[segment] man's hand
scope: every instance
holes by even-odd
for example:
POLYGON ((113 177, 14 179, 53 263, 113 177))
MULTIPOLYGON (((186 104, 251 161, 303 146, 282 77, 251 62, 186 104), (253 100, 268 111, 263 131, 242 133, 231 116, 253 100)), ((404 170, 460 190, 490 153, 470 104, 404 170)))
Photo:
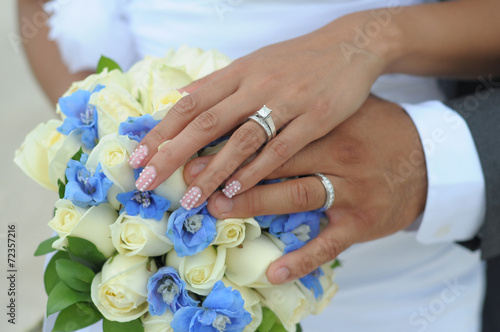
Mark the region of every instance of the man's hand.
MULTIPOLYGON (((283 256, 272 264, 267 271, 268 278, 272 283, 279 284, 304 276, 322 264, 335 258, 353 244, 383 237, 408 227, 424 209, 427 190, 426 169, 423 150, 418 133, 411 119, 400 106, 370 96, 358 112, 323 138, 308 145, 291 159, 271 174, 268 178, 279 178, 313 174, 317 172, 325 174, 332 182, 335 188, 335 201, 331 209, 326 212, 329 220, 327 227, 314 239, 298 250, 283 256)), ((278 183, 258 186, 231 199, 217 191, 209 200, 208 211, 218 218, 243 217, 290 213, 320 208, 324 204, 326 193, 318 177, 310 176, 278 183)), ((189 183, 210 160, 209 156, 192 160, 185 169, 185 178, 189 183)))

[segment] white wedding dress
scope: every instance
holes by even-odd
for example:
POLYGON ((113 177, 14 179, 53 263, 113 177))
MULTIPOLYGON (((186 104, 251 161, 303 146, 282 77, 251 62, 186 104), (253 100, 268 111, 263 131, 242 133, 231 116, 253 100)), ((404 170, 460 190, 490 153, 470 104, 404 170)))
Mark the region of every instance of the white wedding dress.
MULTIPOLYGON (((64 59, 72 71, 94 68, 101 54, 115 59, 125 69, 146 55, 163 55, 168 47, 176 48, 183 44, 209 49, 217 49, 233 58, 237 58, 266 45, 295 37, 312 31, 349 12, 396 5, 411 5, 422 1, 348 0, 178 0, 72 0, 60 4, 55 1, 48 4, 48 10, 54 13, 50 21, 51 37, 57 41, 64 59)), ((480 313, 484 290, 484 268, 477 253, 472 253, 451 242, 425 245, 416 240, 417 231, 402 231, 386 238, 352 246, 341 255, 343 266, 338 269, 336 280, 340 288, 329 307, 320 315, 307 318, 303 323, 304 332, 334 331, 339 332, 445 332, 478 332, 480 328, 480 313)), ((442 98, 435 80, 401 75, 386 75, 378 80, 373 88, 375 94, 395 102, 416 102, 442 98)), ((92 326, 84 331, 99 331, 101 326, 92 326)), ((49 318, 43 331, 51 331, 49 318)))

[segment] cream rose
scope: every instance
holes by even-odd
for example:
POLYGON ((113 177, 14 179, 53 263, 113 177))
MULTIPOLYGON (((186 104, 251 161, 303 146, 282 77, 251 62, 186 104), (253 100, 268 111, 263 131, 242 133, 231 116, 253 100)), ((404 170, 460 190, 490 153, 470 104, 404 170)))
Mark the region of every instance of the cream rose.
POLYGON ((227 278, 223 278, 222 281, 226 287, 231 287, 236 290, 239 291, 244 301, 244 306, 245 310, 251 314, 252 320, 245 328, 243 332, 255 332, 262 322, 263 317, 262 310, 261 302, 261 298, 259 294, 253 290, 247 287, 241 287, 233 283, 229 280, 227 278))
POLYGON ((153 190, 154 194, 161 196, 167 199, 171 202, 171 206, 169 207, 168 211, 172 212, 180 207, 180 201, 184 194, 188 188, 188 186, 184 179, 184 166, 181 166, 166 180, 153 190))
POLYGON ((106 257, 110 257, 115 251, 111 239, 111 232, 109 226, 114 223, 118 216, 117 211, 108 204, 104 203, 87 209, 75 206, 70 200, 60 199, 55 204, 56 211, 54 218, 47 224, 61 237, 52 244, 53 249, 63 250, 68 245, 67 236, 82 238, 89 241, 96 245, 97 249, 106 257))
POLYGON ((331 268, 331 264, 334 262, 330 262, 321 266, 321 267, 325 275, 320 276, 319 280, 321 285, 323 289, 323 295, 318 299, 314 299, 314 294, 312 294, 314 304, 312 310, 312 314, 316 315, 321 313, 331 301, 333 297, 338 291, 338 285, 334 282, 334 278, 335 272, 331 268))
POLYGON ((64 179, 64 172, 68 161, 78 150, 81 144, 69 144, 75 142, 57 131, 57 128, 62 125, 62 121, 58 120, 50 120, 46 123, 40 124, 27 135, 20 148, 16 150, 14 161, 23 171, 27 175, 45 188, 56 191, 58 190, 57 179, 61 177, 64 179), (59 173, 51 179, 50 173, 53 169, 49 166, 60 150, 60 155, 65 154, 65 158, 57 158, 57 160, 64 159, 53 167, 59 173))
POLYGON ((137 117, 144 114, 141 104, 126 90, 119 86, 108 86, 97 92, 92 94, 89 101, 89 104, 94 105, 97 111, 98 121, 97 130, 98 128, 98 138, 100 139, 106 135, 118 132, 119 125, 129 117, 137 117))
POLYGON ((138 318, 148 311, 147 292, 147 283, 149 279, 157 270, 154 260, 144 256, 135 256, 129 257, 124 255, 118 254, 105 262, 101 271, 94 278, 91 285, 91 297, 93 302, 104 317, 109 320, 121 322, 126 322, 138 318))
POLYGON ((261 229, 255 218, 236 219, 238 218, 230 218, 223 220, 217 220, 216 225, 217 234, 212 244, 223 246, 230 248, 238 246, 245 240, 251 240, 255 239, 261 235, 261 229))
POLYGON ((114 224, 110 226, 113 245, 119 253, 128 256, 140 255, 145 256, 157 256, 164 255, 172 249, 173 245, 169 239, 165 236, 167 228, 169 214, 164 214, 163 218, 159 221, 154 219, 143 219, 139 216, 129 216, 124 212, 118 218, 114 224))
POLYGON ((226 277, 237 285, 255 288, 273 286, 268 280, 266 274, 267 269, 271 263, 283 255, 283 251, 279 249, 271 239, 272 235, 264 233, 257 238, 252 240, 246 240, 239 246, 232 248, 227 248, 226 259, 226 277))
POLYGON ((229 140, 225 140, 220 143, 214 146, 206 148, 201 151, 200 156, 214 155, 220 151, 225 146, 228 141, 229 140))
POLYGON ((180 99, 189 94, 185 92, 181 94, 178 90, 174 89, 172 90, 156 90, 153 95, 153 105, 152 103, 153 111, 153 116, 155 120, 159 120, 163 119, 168 112, 180 99))
POLYGON ((224 274, 225 268, 226 249, 223 247, 216 248, 211 245, 201 252, 192 256, 179 257, 174 250, 170 251, 166 257, 166 265, 174 267, 178 271, 181 278, 186 281, 187 289, 197 294, 205 296, 209 294, 216 282, 220 280, 224 274))
POLYGON ((255 289, 263 298, 262 303, 273 311, 280 320, 284 327, 290 332, 296 332, 296 324, 312 313, 312 303, 308 297, 303 291, 296 281, 281 285, 264 288, 255 289))
POLYGON ((166 310, 164 314, 160 316, 155 316, 148 313, 144 315, 141 319, 144 328, 144 332, 175 332, 170 325, 172 321, 174 316, 170 310, 166 310))

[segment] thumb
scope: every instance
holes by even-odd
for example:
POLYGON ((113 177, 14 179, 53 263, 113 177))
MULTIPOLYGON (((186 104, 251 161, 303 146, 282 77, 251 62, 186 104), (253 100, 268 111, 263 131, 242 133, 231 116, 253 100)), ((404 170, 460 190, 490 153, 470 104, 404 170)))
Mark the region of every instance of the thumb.
POLYGON ((273 284, 281 284, 303 277, 316 269, 325 263, 334 259, 343 251, 356 242, 356 229, 354 222, 348 214, 336 211, 332 209, 326 212, 329 220, 327 227, 315 238, 299 249, 284 255, 270 265, 267 271, 267 278, 273 284))

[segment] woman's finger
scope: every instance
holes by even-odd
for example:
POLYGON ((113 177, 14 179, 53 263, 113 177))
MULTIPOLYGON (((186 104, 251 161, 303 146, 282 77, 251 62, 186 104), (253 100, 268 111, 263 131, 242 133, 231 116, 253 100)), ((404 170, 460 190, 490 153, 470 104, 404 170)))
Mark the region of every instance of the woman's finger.
POLYGON ((235 91, 238 85, 236 77, 225 77, 225 75, 223 80, 218 77, 208 81, 198 89, 192 93, 180 99, 165 116, 163 120, 144 137, 140 144, 132 154, 129 160, 129 164, 134 168, 145 167, 158 150, 158 146, 164 142, 171 139, 180 133, 186 126, 203 112, 215 106, 222 100, 227 100, 235 91))
MULTIPOLYGON (((208 201, 208 206, 209 212, 217 218, 221 219, 232 218, 246 218, 255 216, 285 214, 313 210, 320 208, 324 205, 326 198, 326 191, 322 183, 318 177, 314 176, 305 177, 271 184, 256 186, 245 192, 232 198, 228 198, 220 192, 215 192, 208 201)), ((335 199, 333 207, 338 206, 342 204, 343 196, 342 194, 345 181, 341 177, 328 176, 335 188, 335 199)))
POLYGON ((316 269, 325 263, 335 259, 339 254, 358 241, 359 228, 356 224, 356 220, 345 210, 334 208, 326 212, 329 220, 327 227, 317 236, 300 249, 293 251, 281 257, 270 265, 267 271, 267 277, 270 282, 274 284, 281 284, 303 277, 316 269))

